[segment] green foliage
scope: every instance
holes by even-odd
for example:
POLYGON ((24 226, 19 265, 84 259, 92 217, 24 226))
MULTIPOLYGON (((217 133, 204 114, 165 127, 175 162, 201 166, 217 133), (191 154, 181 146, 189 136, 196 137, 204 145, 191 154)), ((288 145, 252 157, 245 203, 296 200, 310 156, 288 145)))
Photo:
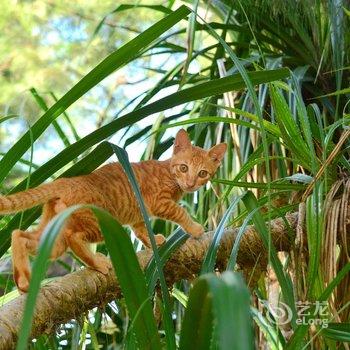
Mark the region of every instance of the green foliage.
POLYGON ((206 349, 217 348, 225 350, 232 349, 233 343, 237 350, 249 349, 253 349, 253 342, 251 316, 249 310, 250 298, 248 290, 241 276, 231 272, 226 272, 219 278, 212 274, 207 274, 200 277, 194 285, 190 293, 187 307, 182 326, 180 345, 180 350, 197 349, 206 349))

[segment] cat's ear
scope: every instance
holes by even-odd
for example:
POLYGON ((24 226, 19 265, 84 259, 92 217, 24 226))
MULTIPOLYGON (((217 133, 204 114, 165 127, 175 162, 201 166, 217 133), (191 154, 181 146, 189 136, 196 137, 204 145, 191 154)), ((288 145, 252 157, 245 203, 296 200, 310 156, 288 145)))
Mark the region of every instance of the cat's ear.
POLYGON ((174 154, 178 153, 180 151, 188 148, 191 147, 191 142, 187 133, 184 129, 180 129, 177 134, 175 138, 174 145, 174 154))
POLYGON ((210 149, 208 153, 210 158, 216 162, 221 162, 221 161, 224 157, 224 155, 227 149, 227 144, 225 143, 221 143, 214 146, 210 149))

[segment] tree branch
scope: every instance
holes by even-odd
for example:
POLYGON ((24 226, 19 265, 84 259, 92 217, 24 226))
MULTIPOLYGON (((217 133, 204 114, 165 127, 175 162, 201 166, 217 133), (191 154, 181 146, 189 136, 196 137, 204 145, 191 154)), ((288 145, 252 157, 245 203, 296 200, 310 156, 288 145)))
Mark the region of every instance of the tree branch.
MULTIPOLYGON (((113 271, 109 275, 105 276, 89 269, 83 269, 59 278, 43 286, 39 293, 33 320, 31 338, 35 338, 44 333, 53 333, 57 326, 79 316, 85 312, 97 306, 102 306, 111 301, 121 297, 121 291, 113 271)), ((193 279, 200 270, 202 261, 211 242, 213 234, 208 232, 199 240, 189 239, 174 253, 167 263, 164 270, 167 281, 170 285, 182 279, 193 279)), ((266 251, 258 233, 253 226, 248 226, 240 242, 237 262, 246 276, 254 282, 258 276, 266 267, 268 261, 266 251)), ((16 343, 21 324, 26 295, 21 295, 0 308, 0 349, 13 349, 16 343)), ((299 214, 294 213, 287 216, 286 220, 278 219, 270 221, 271 239, 277 250, 282 251, 289 251, 294 238, 289 239, 290 232, 295 232, 299 214)), ((231 252, 239 227, 226 230, 218 251, 217 266, 219 270, 224 269, 231 252)), ((138 257, 142 270, 146 267, 151 255, 150 249, 138 252, 138 257)))

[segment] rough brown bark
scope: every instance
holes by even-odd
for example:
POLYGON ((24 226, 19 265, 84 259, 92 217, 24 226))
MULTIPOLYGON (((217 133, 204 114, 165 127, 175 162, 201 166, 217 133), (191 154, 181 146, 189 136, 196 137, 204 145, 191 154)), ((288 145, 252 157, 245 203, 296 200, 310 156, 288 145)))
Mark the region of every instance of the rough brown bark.
MULTIPOLYGON (((57 326, 81 315, 85 312, 97 306, 102 306, 114 299, 121 297, 121 291, 113 271, 106 276, 86 268, 55 280, 42 287, 38 297, 33 321, 31 338, 35 338, 41 334, 53 332, 57 326)), ((190 239, 177 250, 167 263, 164 270, 166 278, 170 285, 181 279, 191 279, 199 272, 201 264, 212 238, 212 233, 207 233, 199 240, 190 239)), ((266 251, 258 233, 252 226, 248 226, 240 243, 237 262, 252 282, 261 271, 266 268, 267 258, 266 251), (254 269, 253 279, 248 275, 254 269)), ((20 327, 26 296, 22 295, 0 308, 0 349, 14 349, 20 327)), ((270 222, 272 242, 279 251, 287 251, 291 248, 290 230, 296 232, 298 214, 294 213, 287 216, 287 220, 279 219, 270 222)), ((217 265, 218 269, 223 268, 230 254, 239 228, 227 229, 218 250, 217 265)), ((151 251, 147 250, 138 253, 138 257, 141 267, 145 268, 151 256, 151 251)))

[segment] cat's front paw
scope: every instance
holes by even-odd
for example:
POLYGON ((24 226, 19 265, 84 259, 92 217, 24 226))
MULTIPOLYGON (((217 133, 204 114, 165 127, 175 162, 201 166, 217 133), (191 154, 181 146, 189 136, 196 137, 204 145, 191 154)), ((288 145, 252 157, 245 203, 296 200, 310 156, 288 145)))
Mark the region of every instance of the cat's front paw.
POLYGON ((19 292, 22 294, 23 293, 27 293, 29 289, 29 285, 30 281, 25 275, 20 275, 15 281, 19 292))
POLYGON ((31 271, 26 268, 18 269, 15 265, 14 270, 14 280, 20 293, 27 293, 29 288, 31 273, 29 272, 31 271))
POLYGON ((160 246, 164 244, 166 240, 166 238, 161 234, 157 234, 153 237, 155 237, 155 239, 157 246, 160 246))
POLYGON ((203 235, 204 231, 204 227, 198 223, 193 223, 193 224, 187 231, 190 235, 196 238, 198 238, 203 235))
POLYGON ((97 253, 95 258, 94 261, 94 266, 90 266, 94 269, 105 275, 107 275, 110 269, 112 269, 112 265, 111 260, 104 255, 100 253, 97 253))
MULTIPOLYGON (((156 234, 155 236, 154 234, 155 241, 157 246, 160 246, 165 243, 166 239, 162 234, 156 234)), ((147 236, 147 240, 144 243, 147 248, 151 248, 151 242, 149 238, 147 236)))

